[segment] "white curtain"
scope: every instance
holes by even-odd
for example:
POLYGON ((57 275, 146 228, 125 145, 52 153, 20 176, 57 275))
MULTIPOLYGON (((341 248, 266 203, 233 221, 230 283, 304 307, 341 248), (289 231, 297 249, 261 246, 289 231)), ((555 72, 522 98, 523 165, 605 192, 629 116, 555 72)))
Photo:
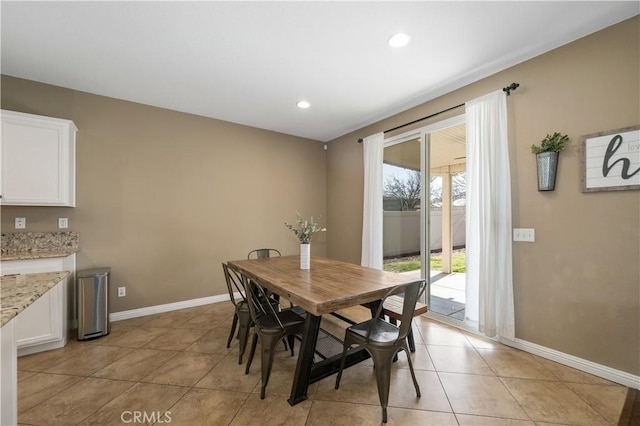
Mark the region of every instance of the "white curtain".
POLYGON ((384 133, 378 133, 363 139, 364 163, 364 193, 363 216, 362 248, 361 265, 377 269, 382 269, 383 263, 383 196, 382 192, 383 180, 382 170, 384 143, 384 133))
POLYGON ((499 90, 466 103, 467 208, 466 254, 467 262, 467 292, 465 316, 470 320, 478 322, 479 330, 488 336, 513 340, 515 332, 513 296, 511 228, 511 196, 507 128, 506 94, 499 90))

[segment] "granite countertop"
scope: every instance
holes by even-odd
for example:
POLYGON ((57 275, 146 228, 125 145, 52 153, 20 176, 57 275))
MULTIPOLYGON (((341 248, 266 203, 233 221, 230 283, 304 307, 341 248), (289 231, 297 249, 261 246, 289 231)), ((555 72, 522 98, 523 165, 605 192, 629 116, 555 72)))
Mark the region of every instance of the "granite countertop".
POLYGON ((79 251, 79 236, 77 232, 73 231, 66 232, 24 232, 0 233, 0 244, 1 256, 0 260, 6 261, 36 259, 65 257, 71 255, 79 251))
POLYGON ((22 260, 35 259, 50 258, 65 257, 75 253, 79 252, 79 248, 69 248, 48 250, 38 251, 32 251, 28 250, 24 251, 19 251, 8 253, 3 253, 0 260, 5 261, 22 260))
POLYGON ((1 299, 0 304, 1 326, 3 326, 15 317, 48 291, 71 274, 67 271, 57 272, 29 274, 7 275, 0 278, 0 293, 1 299))

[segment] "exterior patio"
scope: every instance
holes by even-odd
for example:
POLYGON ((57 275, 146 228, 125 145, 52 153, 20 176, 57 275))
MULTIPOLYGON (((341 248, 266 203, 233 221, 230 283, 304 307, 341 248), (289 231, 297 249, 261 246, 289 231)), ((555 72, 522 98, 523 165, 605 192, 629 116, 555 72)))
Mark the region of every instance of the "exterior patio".
MULTIPOLYGON (((427 303, 430 311, 460 320, 464 320, 466 297, 465 289, 466 283, 466 273, 443 273, 442 271, 432 270, 430 272, 431 292, 430 299, 427 303)), ((413 271, 401 273, 415 279, 420 279, 420 270, 413 271)))

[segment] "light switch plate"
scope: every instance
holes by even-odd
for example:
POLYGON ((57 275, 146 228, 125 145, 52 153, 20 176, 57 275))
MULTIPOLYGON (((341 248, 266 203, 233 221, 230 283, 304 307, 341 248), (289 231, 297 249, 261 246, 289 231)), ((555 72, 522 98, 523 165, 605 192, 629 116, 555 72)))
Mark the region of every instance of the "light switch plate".
POLYGON ((68 228, 68 218, 58 218, 58 228, 60 229, 64 229, 68 228))
POLYGON ((26 227, 26 218, 20 217, 16 217, 15 220, 15 229, 25 229, 26 227))
POLYGON ((531 242, 535 242, 535 230, 531 228, 513 228, 513 241, 531 242))

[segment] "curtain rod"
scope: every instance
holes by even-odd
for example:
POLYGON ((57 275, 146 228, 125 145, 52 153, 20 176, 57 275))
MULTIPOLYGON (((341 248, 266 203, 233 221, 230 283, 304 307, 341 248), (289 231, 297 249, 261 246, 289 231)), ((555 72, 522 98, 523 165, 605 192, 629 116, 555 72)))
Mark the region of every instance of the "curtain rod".
MULTIPOLYGON (((436 116, 444 113, 461 107, 465 105, 465 103, 457 105, 432 114, 412 121, 395 127, 384 131, 383 133, 388 133, 411 125, 419 122, 436 116)), ((507 86, 502 89, 508 97, 511 91, 515 91, 519 87, 519 83, 514 82, 507 86)), ((364 138, 359 138, 357 143, 362 143, 364 138)))

